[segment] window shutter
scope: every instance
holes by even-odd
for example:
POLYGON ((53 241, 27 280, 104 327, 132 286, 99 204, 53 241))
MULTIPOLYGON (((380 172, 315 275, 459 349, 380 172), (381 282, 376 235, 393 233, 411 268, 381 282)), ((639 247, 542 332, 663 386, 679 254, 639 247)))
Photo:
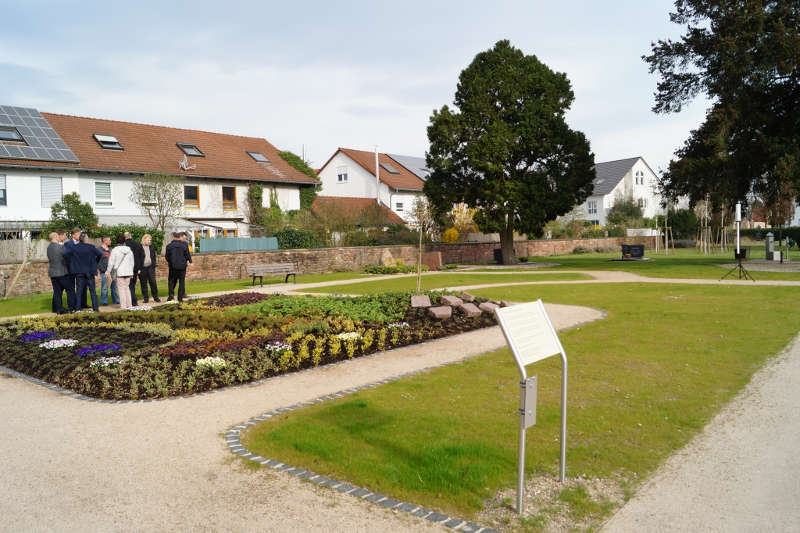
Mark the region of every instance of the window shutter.
POLYGON ((62 201, 62 177, 41 177, 41 199, 43 208, 50 208, 54 203, 62 201))
POLYGON ((0 189, 6 189, 6 176, 4 175, 0 175, 0 189))
POLYGON ((95 182, 95 202, 96 206, 105 206, 107 207, 112 205, 111 194, 111 182, 95 182))

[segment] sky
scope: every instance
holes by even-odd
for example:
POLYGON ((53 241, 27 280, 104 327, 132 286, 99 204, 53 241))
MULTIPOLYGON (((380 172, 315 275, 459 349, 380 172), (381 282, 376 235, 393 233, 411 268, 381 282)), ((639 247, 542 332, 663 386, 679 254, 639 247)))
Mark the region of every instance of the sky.
POLYGON ((705 115, 707 101, 695 101, 677 115, 656 115, 651 111, 657 80, 641 59, 657 39, 680 37, 683 29, 668 20, 673 3, 665 0, 599 2, 595 1, 381 1, 213 1, 127 2, 0 0, 0 104, 37 108, 42 111, 266 138, 280 149, 303 154, 312 166, 320 168, 339 146, 423 157, 428 145, 426 130, 433 110, 452 103, 459 74, 476 55, 503 39, 569 77, 576 98, 566 118, 571 128, 585 132, 598 162, 641 155, 659 173, 705 115))

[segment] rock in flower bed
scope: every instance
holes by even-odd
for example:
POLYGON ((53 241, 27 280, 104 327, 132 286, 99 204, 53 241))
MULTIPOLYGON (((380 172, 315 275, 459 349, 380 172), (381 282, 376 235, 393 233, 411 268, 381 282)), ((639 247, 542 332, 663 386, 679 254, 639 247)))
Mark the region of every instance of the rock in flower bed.
MULTIPOLYGON (((494 325, 494 317, 488 314, 472 317, 457 312, 449 319, 435 320, 428 317, 425 308, 411 308, 409 293, 394 293, 351 298, 327 296, 307 297, 237 293, 144 312, 96 313, 21 320, 0 325, 0 364, 89 396, 112 399, 138 399, 183 395, 252 381, 267 377, 494 325)), ((433 305, 441 304, 441 293, 428 293, 433 305)))

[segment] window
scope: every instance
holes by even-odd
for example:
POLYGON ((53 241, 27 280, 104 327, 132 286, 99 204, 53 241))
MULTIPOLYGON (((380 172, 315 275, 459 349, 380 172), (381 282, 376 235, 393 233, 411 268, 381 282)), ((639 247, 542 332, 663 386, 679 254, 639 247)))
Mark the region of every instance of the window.
POLYGON ((590 219, 590 223, 594 226, 599 226, 599 220, 595 219, 591 220, 590 219))
POLYGON ((2 126, 0 129, 0 141, 9 141, 24 142, 23 138, 19 131, 15 127, 10 127, 2 126))
POLYGON ((199 199, 199 186, 195 185, 184 185, 184 206, 190 208, 200 208, 199 199))
POLYGON ((396 202, 396 206, 395 211, 398 212, 403 212, 404 206, 405 205, 401 202, 396 202))
POLYGON ((270 160, 260 152, 247 152, 255 161, 265 163, 270 163, 270 160))
POLYGON ((387 163, 381 163, 380 166, 390 173, 393 174, 398 174, 400 173, 396 168, 391 165, 387 163))
POLYGON ((587 203, 587 210, 588 214, 596 214, 597 212, 597 201, 595 200, 589 200, 587 203))
POLYGON ((6 175, 0 175, 0 206, 7 206, 6 180, 6 175))
POLYGON ((639 170, 638 169, 635 173, 635 183, 638 185, 644 185, 644 175, 643 171, 639 170))
POLYGON ((238 237, 238 229, 224 229, 223 232, 223 236, 226 238, 238 237))
POLYGON ((348 178, 348 174, 347 167, 338 167, 337 170, 337 181, 338 183, 342 183, 347 182, 348 178))
POLYGON ((54 203, 62 201, 62 177, 46 177, 44 176, 40 178, 41 182, 41 208, 50 208, 54 203))
POLYGON ((105 182, 95 181, 95 207, 112 207, 111 182, 105 182))
POLYGON ((640 198, 637 200, 637 204, 639 208, 643 209, 647 208, 647 199, 645 198, 640 198))
POLYGON ((156 186, 144 184, 142 187, 142 206, 153 206, 157 205, 156 198, 156 186))
POLYGON ((204 154, 196 145, 188 143, 182 143, 178 142, 177 145, 185 154, 189 156, 204 157, 204 154))
POLYGON ((223 209, 237 209, 236 194, 236 188, 233 186, 222 186, 222 201, 223 209))
POLYGON ((123 147, 114 136, 98 134, 93 134, 94 139, 98 142, 103 149, 116 150, 121 151, 125 149, 123 147))

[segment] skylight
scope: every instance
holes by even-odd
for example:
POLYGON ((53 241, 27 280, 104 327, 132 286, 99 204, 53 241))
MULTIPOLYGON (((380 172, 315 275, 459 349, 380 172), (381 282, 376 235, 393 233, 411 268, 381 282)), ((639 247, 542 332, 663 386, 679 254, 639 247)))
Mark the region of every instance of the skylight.
POLYGON ((116 150, 124 150, 123 146, 119 142, 114 136, 99 134, 94 133, 93 136, 95 140, 99 143, 101 147, 105 149, 116 150))
POLYGON ((0 141, 14 141, 25 142, 22 136, 16 128, 12 127, 0 127, 0 141))
POLYGON ((178 142, 177 145, 186 155, 191 156, 204 157, 204 154, 196 145, 188 143, 182 143, 178 142))
POLYGON ((259 152, 252 152, 248 151, 247 153, 256 161, 264 163, 268 163, 271 161, 265 156, 259 152))
POLYGON ((399 174, 400 172, 394 167, 390 164, 386 163, 381 163, 380 166, 390 173, 393 174, 399 174))

